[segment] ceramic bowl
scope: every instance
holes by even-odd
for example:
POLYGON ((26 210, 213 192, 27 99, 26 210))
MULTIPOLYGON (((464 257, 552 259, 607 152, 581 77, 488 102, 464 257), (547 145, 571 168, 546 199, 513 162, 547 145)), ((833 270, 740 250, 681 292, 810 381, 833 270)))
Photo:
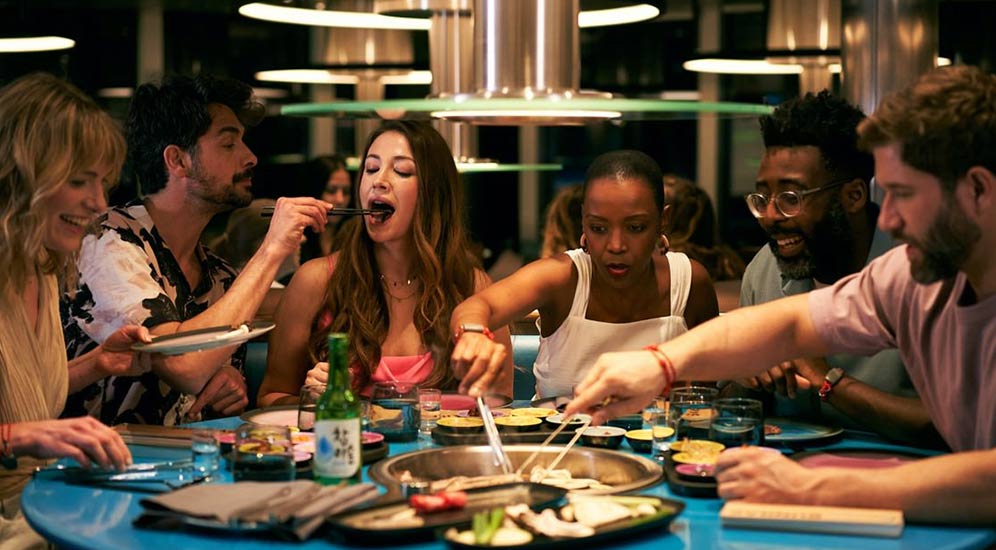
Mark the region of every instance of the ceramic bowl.
POLYGON ((619 448, 624 438, 626 432, 623 428, 609 426, 586 427, 582 432, 580 428, 577 430, 581 432, 581 440, 585 446, 602 448, 615 449, 619 448))
POLYGON ((631 430, 626 432, 625 435, 626 440, 632 449, 637 452, 644 453, 650 453, 652 448, 652 433, 650 429, 641 429, 637 430, 631 430))

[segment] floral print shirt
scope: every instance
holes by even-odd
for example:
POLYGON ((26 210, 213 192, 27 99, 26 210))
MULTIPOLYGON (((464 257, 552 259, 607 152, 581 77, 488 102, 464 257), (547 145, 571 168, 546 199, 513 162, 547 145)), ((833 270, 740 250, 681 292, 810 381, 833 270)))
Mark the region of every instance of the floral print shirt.
MULTIPOLYGON (((166 322, 182 322, 202 313, 229 289, 237 275, 236 269, 201 245, 196 253, 201 265, 202 277, 196 288, 190 288, 177 260, 158 232, 144 205, 139 200, 122 207, 113 207, 97 221, 97 231, 84 238, 77 264, 79 278, 75 293, 65 295, 60 306, 68 357, 75 358, 89 351, 124 324, 139 324, 151 328, 166 322)), ((63 417, 91 415, 110 425, 127 422, 144 424, 173 425, 201 419, 186 416, 197 396, 186 395, 174 389, 151 371, 136 377, 109 377, 69 396, 63 417)), ((246 346, 241 345, 231 357, 230 364, 242 373, 246 346)))

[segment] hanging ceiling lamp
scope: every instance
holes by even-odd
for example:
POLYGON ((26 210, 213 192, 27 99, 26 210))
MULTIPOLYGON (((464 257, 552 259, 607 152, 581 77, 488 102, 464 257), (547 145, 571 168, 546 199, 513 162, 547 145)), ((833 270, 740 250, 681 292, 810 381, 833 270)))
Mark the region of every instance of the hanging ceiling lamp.
POLYGON ((0 53, 15 53, 49 51, 60 50, 73 48, 75 45, 75 41, 68 38, 57 36, 39 36, 35 37, 22 37, 0 38, 0 53))

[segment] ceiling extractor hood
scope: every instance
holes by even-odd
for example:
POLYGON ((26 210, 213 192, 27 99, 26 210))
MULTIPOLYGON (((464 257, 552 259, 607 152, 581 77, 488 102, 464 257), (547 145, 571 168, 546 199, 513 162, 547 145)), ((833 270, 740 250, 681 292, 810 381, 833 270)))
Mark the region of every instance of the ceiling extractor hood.
MULTIPOLYGON (((376 0, 374 6, 377 13, 392 16, 430 16, 430 62, 433 74, 433 93, 425 99, 313 103, 283 106, 282 112, 287 115, 427 119, 467 122, 480 125, 569 125, 605 120, 649 120, 696 117, 703 113, 755 116, 772 110, 766 105, 685 100, 620 98, 607 93, 580 91, 579 0, 376 0), (437 25, 452 29, 460 29, 460 33, 438 32, 437 25)), ((584 4, 623 6, 636 3, 626 1, 584 0, 584 4)))

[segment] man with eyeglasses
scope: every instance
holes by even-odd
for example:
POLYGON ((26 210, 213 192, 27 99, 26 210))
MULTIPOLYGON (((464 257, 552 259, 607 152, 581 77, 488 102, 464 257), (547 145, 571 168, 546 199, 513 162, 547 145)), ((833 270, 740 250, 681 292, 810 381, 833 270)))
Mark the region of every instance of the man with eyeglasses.
POLYGON ((938 431, 954 453, 913 461, 889 468, 808 468, 778 453, 754 447, 727 449, 715 464, 719 497, 757 502, 901 509, 906 521, 996 526, 996 260, 996 75, 974 67, 954 66, 935 69, 909 87, 886 97, 872 115, 859 126, 860 145, 874 155, 876 181, 886 191, 877 226, 903 243, 830 287, 752 307, 740 308, 646 351, 603 354, 576 389, 576 395, 563 414, 592 411, 594 423, 635 411, 661 393, 669 380, 710 380, 750 375, 784 358, 840 352, 863 354, 896 347, 938 431))
MULTIPOLYGON (((769 244, 758 252, 745 270, 741 289, 740 306, 756 305, 832 284, 844 276, 858 271, 894 245, 888 235, 874 228, 880 208, 869 200, 868 186, 873 170, 873 158, 857 148, 857 126, 865 117, 859 109, 825 91, 786 102, 759 119, 765 147, 753 193, 746 196, 747 206, 769 236, 769 244)), ((884 350, 870 357, 846 355, 800 358, 784 362, 739 383, 772 398, 774 415, 796 417, 861 429, 872 429, 889 438, 923 445, 940 443, 926 411, 915 393, 897 350, 884 350)), ((727 395, 749 393, 741 387, 731 385, 723 390, 727 395)))

